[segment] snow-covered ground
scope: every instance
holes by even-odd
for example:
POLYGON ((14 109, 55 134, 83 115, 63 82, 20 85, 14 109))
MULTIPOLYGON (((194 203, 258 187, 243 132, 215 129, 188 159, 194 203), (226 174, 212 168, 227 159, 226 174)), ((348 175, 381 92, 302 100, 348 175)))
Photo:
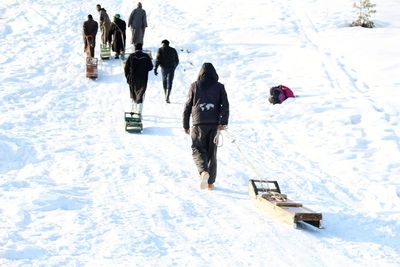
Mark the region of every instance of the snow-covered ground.
MULTIPOLYGON (((164 103, 160 77, 151 73, 144 109, 144 133, 139 135, 125 133, 123 112, 131 110, 129 95, 120 60, 99 62, 99 79, 94 81, 86 79, 81 28, 89 12, 98 20, 94 1, 7 0, 0 4, 0 266, 400 266, 400 107, 397 102, 400 98, 400 24, 398 0, 374 0, 378 11, 373 17, 377 27, 372 29, 346 27, 355 17, 352 1, 304 0, 262 0, 142 1, 149 22, 144 46, 155 53, 162 39, 168 39, 178 49, 181 63, 177 71, 170 106, 164 103), (226 133, 219 153, 219 169, 215 191, 200 191, 198 177, 191 157, 190 138, 183 133, 181 118, 188 87, 194 81, 203 62, 212 62, 227 90, 231 106, 229 132, 237 140, 234 144, 226 133), (304 226, 297 230, 256 208, 247 193, 247 181, 253 178, 277 179, 284 194, 323 214, 325 230, 304 226), (267 102, 269 87, 278 84, 289 85, 299 97, 274 106, 267 102)), ((135 5, 134 1, 102 1, 110 16, 119 12, 126 21, 135 5)))

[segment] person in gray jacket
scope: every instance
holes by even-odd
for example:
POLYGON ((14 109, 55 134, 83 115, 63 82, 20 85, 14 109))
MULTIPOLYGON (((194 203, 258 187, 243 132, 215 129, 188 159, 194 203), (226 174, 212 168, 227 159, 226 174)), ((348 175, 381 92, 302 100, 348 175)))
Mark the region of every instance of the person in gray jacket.
POLYGON ((102 5, 98 4, 97 3, 96 8, 100 15, 99 22, 100 22, 101 38, 102 44, 104 45, 109 44, 107 45, 111 46, 111 37, 109 32, 111 27, 111 21, 105 9, 100 6, 102 5))
POLYGON ((219 77, 214 67, 211 63, 204 63, 199 73, 197 81, 191 84, 189 91, 188 98, 185 104, 183 115, 183 126, 185 133, 191 135, 192 143, 192 155, 201 179, 200 189, 214 189, 214 183, 216 179, 217 171, 217 145, 214 141, 216 136, 218 138, 219 131, 225 129, 228 123, 229 113, 229 104, 227 94, 224 85, 218 82, 219 77), (192 118, 192 125, 191 132, 189 126, 190 114, 192 118))
POLYGON ((135 45, 139 43, 143 44, 145 29, 148 26, 147 23, 146 11, 142 8, 142 4, 138 1, 137 8, 132 11, 129 18, 128 23, 128 27, 131 27, 132 35, 131 43, 135 45))

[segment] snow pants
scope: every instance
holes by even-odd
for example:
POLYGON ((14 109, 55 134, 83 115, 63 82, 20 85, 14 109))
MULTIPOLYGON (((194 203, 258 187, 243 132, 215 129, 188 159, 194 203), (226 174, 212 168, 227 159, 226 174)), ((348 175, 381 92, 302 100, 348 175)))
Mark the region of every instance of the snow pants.
POLYGON ((217 133, 218 129, 218 125, 198 125, 192 127, 191 133, 192 145, 192 155, 197 168, 200 175, 204 171, 208 172, 210 176, 207 184, 212 184, 215 182, 217 173, 217 146, 214 142, 214 139, 217 133))

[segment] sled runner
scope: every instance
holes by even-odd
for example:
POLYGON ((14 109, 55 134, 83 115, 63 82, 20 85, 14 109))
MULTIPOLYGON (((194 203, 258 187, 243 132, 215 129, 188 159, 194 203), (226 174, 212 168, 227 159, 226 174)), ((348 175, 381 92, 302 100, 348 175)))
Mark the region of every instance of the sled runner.
POLYGON ((86 60, 86 77, 93 79, 97 79, 98 77, 98 68, 97 70, 98 63, 98 59, 96 58, 91 57, 87 57, 86 60))
POLYGON ((125 112, 125 121, 126 123, 125 130, 130 133, 138 133, 142 132, 143 128, 143 126, 141 118, 139 114, 138 113, 130 112, 125 112))
POLYGON ((280 218, 296 227, 298 222, 303 222, 311 225, 315 227, 322 228, 322 214, 313 211, 303 206, 303 204, 291 201, 286 195, 281 193, 278 183, 276 181, 260 180, 255 180, 251 179, 249 182, 249 196, 255 201, 257 206, 263 210, 278 215, 280 218))
POLYGON ((106 59, 110 59, 111 55, 110 46, 109 46, 106 44, 100 44, 100 57, 102 60, 106 59))

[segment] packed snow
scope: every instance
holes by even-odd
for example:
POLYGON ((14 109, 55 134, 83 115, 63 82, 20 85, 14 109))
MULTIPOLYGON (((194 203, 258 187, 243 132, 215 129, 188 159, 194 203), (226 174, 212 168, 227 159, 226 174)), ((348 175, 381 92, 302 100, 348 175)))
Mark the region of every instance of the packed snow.
MULTIPOLYGON (((0 249, 0 266, 319 266, 400 266, 400 61, 400 2, 396 0, 374 0, 378 12, 372 16, 377 28, 347 27, 357 17, 351 1, 306 0, 302 1, 257 0, 245 1, 232 0, 172 1, 150 0, 142 2, 148 18, 144 47, 155 53, 163 39, 168 39, 177 50, 181 61, 176 73, 170 104, 165 104, 160 76, 150 74, 143 115, 144 130, 142 134, 125 133, 123 113, 132 109, 121 61, 115 59, 99 61, 99 78, 94 81, 86 78, 81 26, 89 13, 98 21, 95 1, 8 0, 0 3, 0 249), (191 155, 191 141, 182 128, 182 111, 190 83, 194 81, 203 62, 213 63, 227 91, 231 110, 229 127, 218 151, 218 174, 215 191, 200 191, 198 176, 191 155), (323 215, 323 230, 302 224, 296 229, 270 214, 258 209, 248 195, 248 180, 256 178, 277 180, 284 194, 323 215), (268 103, 269 88, 279 83, 290 87, 298 97, 286 100, 281 106, 268 103)), ((111 17, 118 12, 126 22, 137 2, 105 0, 101 3, 111 17)), ((98 57, 100 40, 98 35, 96 53, 98 57)))

